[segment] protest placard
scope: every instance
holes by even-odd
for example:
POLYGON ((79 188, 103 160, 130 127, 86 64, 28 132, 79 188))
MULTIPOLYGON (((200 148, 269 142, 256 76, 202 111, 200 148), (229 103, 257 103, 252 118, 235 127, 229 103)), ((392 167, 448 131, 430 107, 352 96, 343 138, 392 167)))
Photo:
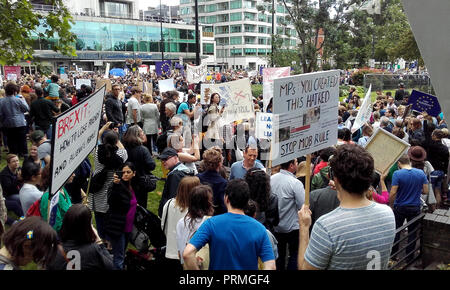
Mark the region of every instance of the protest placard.
POLYGON ((63 81, 67 81, 69 78, 67 74, 63 73, 61 74, 60 75, 60 79, 63 81))
POLYGON ((207 72, 207 68, 206 63, 198 66, 194 66, 187 64, 186 65, 186 79, 188 83, 195 83, 204 82, 207 72))
POLYGON ((369 88, 366 94, 362 104, 359 110, 352 127, 351 132, 353 133, 362 127, 365 123, 370 121, 371 113, 372 113, 371 94, 371 87, 372 85, 370 84, 369 88))
POLYGON ((161 93, 163 92, 175 90, 174 81, 174 79, 167 79, 163 80, 160 80, 158 81, 159 85, 159 90, 161 93))
POLYGON ((112 90, 112 84, 110 79, 109 78, 107 79, 98 79, 96 82, 96 90, 98 90, 105 85, 106 85, 106 92, 111 92, 112 90))
POLYGON ((334 146, 337 142, 338 103, 339 93, 339 71, 333 70, 332 71, 318 72, 274 79, 273 113, 278 115, 278 122, 273 122, 272 155, 272 167, 287 162, 295 158, 309 154, 330 146, 334 146))
POLYGON ((104 78, 109 78, 110 64, 111 63, 107 63, 106 67, 105 72, 104 78))
POLYGON ((53 122, 53 131, 51 161, 51 174, 50 193, 54 194, 60 189, 75 170, 96 146, 98 141, 98 134, 102 113, 103 102, 106 90, 106 86, 103 87, 87 98, 55 118, 53 122))
POLYGON ((218 93, 220 97, 220 107, 226 107, 222 115, 222 119, 223 123, 228 123, 244 119, 250 119, 255 117, 251 91, 250 80, 247 78, 234 81, 217 84, 201 84, 201 104, 209 104, 211 95, 215 93, 218 93))
POLYGON ((138 84, 138 87, 142 90, 144 94, 147 94, 152 95, 153 91, 153 86, 151 82, 144 82, 140 81, 138 84))
POLYGON ((408 99, 408 104, 412 105, 411 109, 415 111, 417 111, 421 113, 425 111, 426 112, 431 116, 435 116, 434 117, 438 116, 441 112, 441 108, 438 100, 437 97, 433 96, 433 95, 418 91, 414 90, 413 90, 409 98, 408 99))
POLYGON ((21 66, 5 66, 7 65, 3 66, 4 72, 4 74, 7 80, 17 80, 21 75, 21 66))
POLYGON ((267 107, 269 103, 273 96, 273 92, 274 88, 273 85, 273 80, 277 78, 289 76, 290 74, 290 67, 283 67, 279 68, 265 68, 261 71, 263 71, 263 103, 264 111, 266 112, 267 107))
POLYGON ((388 173, 390 169, 399 158, 407 151, 410 146, 407 142, 390 133, 383 129, 378 128, 371 137, 366 144, 365 148, 372 156, 374 160, 374 166, 376 171, 381 175, 388 173))
POLYGON ((270 139, 272 138, 273 130, 272 131, 273 125, 273 121, 274 115, 271 113, 265 113, 257 112, 256 115, 256 124, 255 137, 261 139, 270 139))
POLYGON ((76 79, 76 89, 81 89, 81 85, 84 85, 82 84, 89 86, 91 86, 91 80, 89 79, 76 79))

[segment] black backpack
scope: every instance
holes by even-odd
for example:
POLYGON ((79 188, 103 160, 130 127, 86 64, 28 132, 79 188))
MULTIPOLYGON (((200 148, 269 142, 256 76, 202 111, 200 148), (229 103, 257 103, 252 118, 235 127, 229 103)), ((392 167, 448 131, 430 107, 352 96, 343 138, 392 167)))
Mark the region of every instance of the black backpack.
POLYGON ((172 129, 161 133, 157 138, 156 142, 156 146, 158 150, 158 153, 161 154, 163 150, 167 147, 167 141, 169 134, 173 133, 172 129))

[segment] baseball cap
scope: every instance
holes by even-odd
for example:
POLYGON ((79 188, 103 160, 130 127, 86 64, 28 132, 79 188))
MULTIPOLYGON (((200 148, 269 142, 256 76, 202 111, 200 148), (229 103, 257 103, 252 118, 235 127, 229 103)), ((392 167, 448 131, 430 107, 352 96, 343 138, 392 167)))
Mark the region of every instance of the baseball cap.
POLYGON ((178 154, 176 150, 172 148, 165 148, 162 152, 158 157, 158 159, 163 160, 163 161, 169 159, 170 157, 177 156, 178 154))
POLYGON ((31 141, 35 143, 40 141, 45 135, 43 131, 39 130, 37 130, 33 131, 30 135, 30 137, 31 141))

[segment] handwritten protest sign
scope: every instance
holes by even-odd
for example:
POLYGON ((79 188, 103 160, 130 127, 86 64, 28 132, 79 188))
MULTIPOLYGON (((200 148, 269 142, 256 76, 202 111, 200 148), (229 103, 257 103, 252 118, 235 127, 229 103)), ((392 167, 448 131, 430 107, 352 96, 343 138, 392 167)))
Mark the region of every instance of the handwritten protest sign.
POLYGON ((266 111, 268 105, 273 96, 273 92, 274 88, 273 85, 273 80, 277 78, 289 76, 290 74, 290 67, 282 67, 280 68, 265 68, 261 71, 263 71, 263 101, 264 111, 266 111))
POLYGON ((76 89, 81 89, 81 85, 86 84, 84 85, 91 86, 91 80, 89 79, 76 79, 76 89))
POLYGON ((390 133, 385 130, 378 128, 372 136, 368 141, 365 148, 372 156, 374 160, 374 165, 375 169, 378 173, 382 175, 388 172, 397 160, 407 151, 410 146, 407 142, 390 133))
POLYGON ((168 79, 164 80, 160 80, 158 81, 159 85, 159 88, 160 92, 163 92, 175 90, 174 81, 173 79, 168 79))
POLYGON ((138 87, 142 90, 144 94, 147 94, 152 95, 153 91, 153 84, 150 82, 144 82, 140 81, 138 84, 138 87))
POLYGON ((95 147, 97 143, 99 127, 101 119, 103 102, 106 90, 106 86, 103 87, 87 98, 54 119, 53 128, 51 167, 51 176, 50 193, 54 194, 60 189, 75 170, 95 147))
POLYGON ((312 153, 327 147, 335 145, 337 141, 338 104, 339 90, 339 71, 333 70, 332 71, 318 72, 274 79, 273 113, 278 115, 278 121, 273 123, 274 137, 272 140, 272 166, 278 165, 304 155, 312 153))
POLYGON ((206 64, 202 64, 198 66, 191 66, 193 65, 186 64, 187 68, 186 69, 186 78, 188 83, 199 83, 200 81, 204 82, 207 72, 207 68, 206 64))
POLYGON ((370 117, 372 112, 371 97, 371 84, 366 94, 362 104, 359 110, 352 127, 351 132, 353 133, 362 127, 366 122, 370 121, 370 117))
POLYGON ((110 63, 107 63, 106 67, 105 72, 104 78, 108 78, 109 76, 110 67, 110 63))
POLYGON ((272 131, 273 125, 273 121, 274 115, 271 113, 265 113, 257 112, 256 115, 256 124, 255 137, 261 139, 270 139, 272 138, 273 130, 272 131))

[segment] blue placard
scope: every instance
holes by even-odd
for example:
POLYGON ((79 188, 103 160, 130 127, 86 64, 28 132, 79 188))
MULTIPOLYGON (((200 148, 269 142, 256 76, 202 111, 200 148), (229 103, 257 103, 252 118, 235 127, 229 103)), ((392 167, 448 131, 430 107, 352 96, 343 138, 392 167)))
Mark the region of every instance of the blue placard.
POLYGON ((426 111, 429 115, 436 117, 437 116, 441 113, 441 108, 438 100, 437 97, 426 93, 414 90, 413 90, 408 100, 408 104, 412 104, 412 105, 411 109, 420 112, 426 111))

